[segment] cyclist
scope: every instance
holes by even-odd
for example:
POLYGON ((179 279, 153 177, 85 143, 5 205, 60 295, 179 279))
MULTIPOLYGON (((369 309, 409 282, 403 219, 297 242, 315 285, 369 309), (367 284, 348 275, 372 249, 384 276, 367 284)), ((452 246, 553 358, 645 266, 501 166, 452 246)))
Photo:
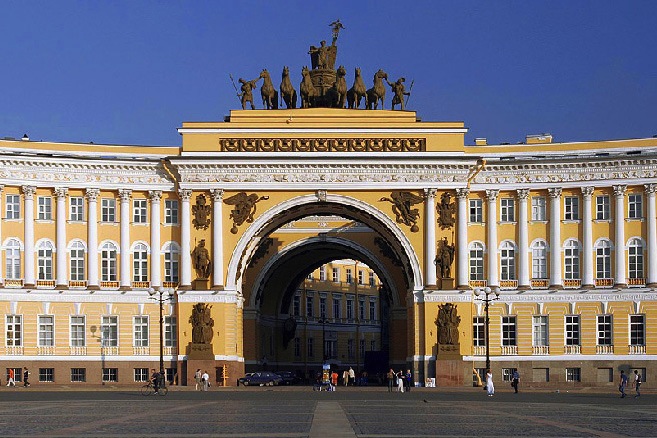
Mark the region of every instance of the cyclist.
POLYGON ((158 392, 160 384, 160 373, 154 369, 152 369, 151 381, 153 384, 155 392, 155 394, 158 394, 158 392))

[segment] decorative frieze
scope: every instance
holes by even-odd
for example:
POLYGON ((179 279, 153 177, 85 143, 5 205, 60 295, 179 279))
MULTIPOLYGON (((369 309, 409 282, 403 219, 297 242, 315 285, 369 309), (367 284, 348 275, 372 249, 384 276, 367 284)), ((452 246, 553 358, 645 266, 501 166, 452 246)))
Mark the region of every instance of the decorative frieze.
POLYGON ((349 139, 319 138, 290 138, 284 139, 244 138, 219 139, 220 148, 221 152, 381 152, 385 153, 392 152, 422 152, 426 150, 426 140, 422 138, 371 138, 349 139))

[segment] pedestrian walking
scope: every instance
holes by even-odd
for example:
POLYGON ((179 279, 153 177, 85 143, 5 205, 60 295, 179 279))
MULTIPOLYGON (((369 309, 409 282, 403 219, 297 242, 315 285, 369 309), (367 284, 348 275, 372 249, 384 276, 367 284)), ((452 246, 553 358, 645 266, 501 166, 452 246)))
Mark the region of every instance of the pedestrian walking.
POLYGON ((338 384, 338 374, 334 369, 331 374, 331 383, 333 387, 333 390, 334 392, 338 384))
POLYGON ((388 392, 392 392, 395 382, 395 373, 392 368, 391 368, 387 374, 388 392))
POLYGON ((27 367, 24 367, 23 376, 23 386, 25 387, 29 387, 30 385, 29 381, 28 381, 30 373, 27 367))
POLYGON ((202 374, 201 369, 197 369, 194 376, 195 384, 195 390, 197 390, 197 391, 201 389, 201 384, 202 384, 201 380, 202 378, 202 374))
POLYGON ((355 372, 351 366, 349 369, 349 384, 352 386, 356 385, 355 384, 355 372))
POLYGON ((206 370, 202 375, 202 381, 203 387, 202 385, 203 391, 208 391, 208 389, 210 385, 209 379, 209 375, 206 370))
POLYGON ((349 370, 345 369, 343 372, 342 377, 344 386, 348 386, 349 380, 349 370))
POLYGON ((625 398, 626 396, 625 389, 627 385, 628 381, 628 377, 627 376, 624 372, 624 370, 621 370, 620 375, 619 390, 621 394, 621 398, 625 398))
POLYGON ((518 393, 518 389, 519 379, 520 378, 519 373, 516 368, 513 373, 512 376, 512 385, 514 389, 516 394, 518 393))
POLYGON ((640 386, 642 382, 642 375, 637 371, 639 370, 634 370, 634 374, 635 374, 633 385, 635 388, 636 394, 634 398, 640 397, 640 386))
POLYGON ((14 381, 15 376, 15 372, 13 368, 9 368, 8 373, 8 382, 6 386, 8 387, 10 386, 14 386, 15 388, 15 379, 14 381))
POLYGON ((397 374, 397 391, 403 393, 404 391, 404 375, 403 370, 400 370, 397 374))
POLYGON ((410 392, 411 388, 412 376, 411 370, 409 369, 407 369, 407 371, 404 377, 405 381, 406 388, 405 388, 407 392, 410 392))
POLYGON ((489 397, 492 397, 494 395, 495 389, 494 390, 493 376, 490 369, 487 370, 486 379, 486 386, 487 392, 489 397))

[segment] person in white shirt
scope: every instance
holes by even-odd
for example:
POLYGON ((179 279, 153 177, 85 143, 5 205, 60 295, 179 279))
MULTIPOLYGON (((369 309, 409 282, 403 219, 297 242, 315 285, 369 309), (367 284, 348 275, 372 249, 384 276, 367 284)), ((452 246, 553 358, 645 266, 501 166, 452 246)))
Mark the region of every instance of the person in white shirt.
POLYGON ((209 385, 210 385, 209 380, 209 376, 206 370, 204 372, 201 377, 203 386, 203 391, 208 391, 209 385))

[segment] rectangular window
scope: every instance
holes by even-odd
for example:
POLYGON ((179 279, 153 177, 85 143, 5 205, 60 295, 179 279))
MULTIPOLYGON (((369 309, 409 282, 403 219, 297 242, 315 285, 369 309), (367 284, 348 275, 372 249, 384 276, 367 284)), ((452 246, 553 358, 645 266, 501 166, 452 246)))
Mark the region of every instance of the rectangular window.
POLYGON ((309 317, 313 317, 314 315, 314 297, 312 296, 306 296, 306 316, 309 317))
POLYGON ((580 198, 576 197, 569 196, 564 198, 564 220, 579 220, 579 199, 580 198))
POLYGON ((320 314, 320 318, 325 319, 327 318, 327 307, 326 298, 324 297, 320 297, 320 310, 319 308, 320 314))
POLYGON ((469 223, 483 223, 483 201, 480 199, 469 199, 469 223))
POLYGON ((365 276, 365 272, 361 270, 359 270, 358 273, 358 284, 361 285, 365 284, 364 282, 365 276))
POLYGON ((514 368, 502 368, 502 378, 504 382, 511 382, 513 379, 513 373, 518 369, 514 368))
POLYGON ((569 382, 580 382, 581 380, 581 368, 567 368, 566 371, 566 381, 569 382))
POLYGON ((22 346, 22 315, 6 315, 6 346, 22 346))
POLYGON ((377 351, 376 348, 376 340, 371 340, 370 343, 370 351, 377 351))
POLYGON ((337 319, 341 318, 341 300, 338 298, 333 298, 333 318, 337 319))
POLYGON ((86 368, 71 368, 71 382, 86 382, 86 368))
POLYGON ((365 339, 360 339, 359 344, 359 354, 362 359, 365 355, 365 349, 366 343, 365 339))
POLYGON ((177 347, 177 321, 175 316, 164 316, 164 346, 167 347, 173 348, 177 347))
POLYGON ((515 221, 515 217, 514 198, 500 198, 500 222, 511 222, 515 221))
POLYGON ((135 347, 147 347, 149 338, 148 333, 148 316, 135 316, 133 319, 133 323, 134 335, 133 342, 135 347))
POLYGON ((42 315, 38 317, 38 346, 43 347, 49 347, 54 346, 54 316, 50 315, 42 315))
POLYGON ((639 219, 643 217, 642 206, 642 194, 629 194, 628 197, 628 217, 632 219, 639 219))
POLYGON ((373 287, 376 286, 375 272, 369 272, 369 285, 373 287))
POLYGON ((308 279, 306 280, 313 280, 313 274, 312 272, 308 274, 306 278, 308 279))
POLYGON ((134 381, 137 382, 145 382, 149 381, 149 369, 147 368, 134 368, 134 381))
POLYGON ((531 199, 532 210, 531 215, 531 221, 546 221, 546 198, 542 196, 533 196, 531 199))
POLYGON ((39 382, 54 382, 54 368, 39 368, 39 382))
POLYGON ((346 281, 348 284, 352 284, 353 282, 353 277, 352 270, 349 268, 347 268, 346 271, 346 281))
POLYGON ((502 316, 502 346, 517 346, 516 325, 516 316, 502 316))
POLYGON ((111 198, 101 198, 101 222, 108 223, 114 223, 116 218, 116 203, 115 199, 111 198))
POLYGON ((293 316, 301 316, 300 311, 300 295, 295 295, 293 299, 293 307, 292 312, 293 310, 293 316))
POLYGON ((84 220, 84 197, 70 197, 70 215, 69 217, 70 221, 75 221, 80 222, 84 220))
POLYGON ((38 220, 52 220, 52 197, 40 196, 38 199, 38 220))
POLYGON ((486 345, 485 340, 485 317, 481 316, 476 316, 478 317, 473 317, 473 346, 478 347, 482 347, 486 345))
POLYGON ((611 313, 606 315, 597 315, 597 345, 605 346, 609 346, 613 345, 612 338, 612 317, 611 313))
POLYGON ((645 346, 645 315, 630 315, 630 345, 635 346, 645 346))
POLYGON ((299 337, 295 337, 294 340, 294 352, 295 358, 300 358, 301 356, 301 340, 299 337))
POLYGON ((6 197, 6 219, 20 219, 20 195, 12 195, 8 194, 6 197))
POLYGON ((354 300, 352 299, 347 299, 346 304, 347 319, 349 320, 353 320, 354 318, 354 300))
POLYGON ((565 315, 565 345, 570 346, 576 346, 580 345, 580 315, 565 315))
POLYGON ((549 346, 548 329, 548 315, 539 315, 537 316, 533 316, 533 346, 549 346))
POLYGON ((118 382, 118 368, 103 368, 102 371, 102 381, 105 382, 118 382))
POLYGON ((106 347, 118 347, 118 316, 103 316, 101 319, 101 346, 106 347))
POLYGON ((322 265, 319 269, 319 280, 322 281, 326 281, 326 265, 322 265))
POLYGON ((375 321, 376 319, 376 304, 374 301, 370 301, 369 304, 369 318, 371 321, 375 321))
POLYGON ((165 281, 177 283, 179 280, 179 252, 172 249, 170 249, 164 252, 164 261, 165 281))
POLYGON ((484 280, 484 252, 483 245, 477 243, 473 243, 469 251, 470 259, 469 257, 470 276, 470 280, 484 280))
POLYGON ((312 338, 308 338, 307 341, 307 356, 309 357, 313 357, 314 355, 314 339, 312 338))
POLYGON ((147 200, 143 199, 133 199, 133 223, 143 223, 143 224, 147 223, 147 200))
POLYGON ((84 255, 85 251, 81 243, 76 242, 70 250, 70 277, 71 281, 85 281, 85 259, 84 255))
POLYGON ((596 220, 610 220, 610 197, 606 195, 596 196, 596 220))
POLYGON ((358 308, 359 319, 360 321, 364 321, 366 312, 365 309, 365 301, 363 300, 359 300, 359 310, 358 308))
POLYGON ((165 224, 175 225, 178 224, 178 200, 165 200, 165 224))
POLYGON ((332 268, 332 282, 337 283, 340 281, 339 274, 339 269, 337 268, 332 268))
POLYGON ((86 345, 85 332, 85 316, 70 316, 70 346, 75 347, 83 347, 86 345))
POLYGON ((348 358, 350 359, 354 359, 355 357, 355 348, 354 339, 348 339, 347 346, 347 350, 348 358))

